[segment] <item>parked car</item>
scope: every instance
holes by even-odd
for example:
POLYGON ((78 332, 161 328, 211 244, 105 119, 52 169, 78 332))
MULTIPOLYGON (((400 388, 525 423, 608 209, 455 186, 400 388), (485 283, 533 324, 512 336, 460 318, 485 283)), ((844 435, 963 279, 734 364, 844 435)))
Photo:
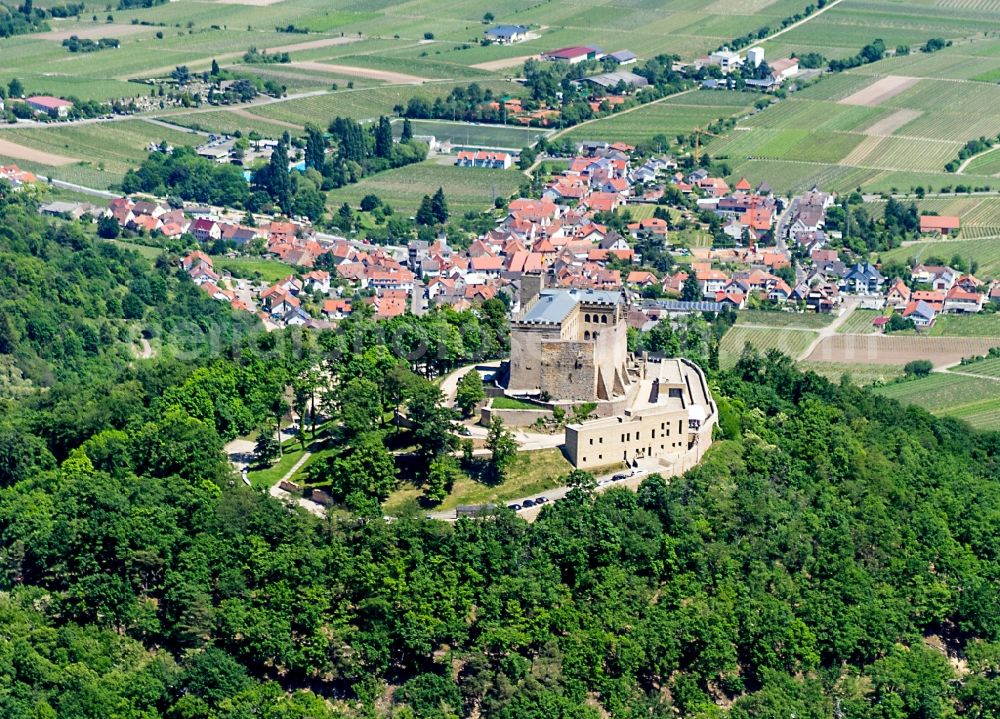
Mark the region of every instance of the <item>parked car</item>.
POLYGON ((534 500, 536 505, 539 505, 547 503, 549 501, 547 497, 543 496, 540 496, 534 500))
POLYGON ((516 512, 521 510, 522 509, 522 505, 520 504, 514 503, 507 506, 507 508, 512 510, 516 512))
POLYGON ((627 475, 626 475, 622 473, 619 473, 612 476, 611 480, 615 482, 620 481, 627 479, 627 475))
POLYGON ((527 509, 535 506, 535 501, 528 499, 529 500, 524 500, 522 504, 522 508, 527 509))

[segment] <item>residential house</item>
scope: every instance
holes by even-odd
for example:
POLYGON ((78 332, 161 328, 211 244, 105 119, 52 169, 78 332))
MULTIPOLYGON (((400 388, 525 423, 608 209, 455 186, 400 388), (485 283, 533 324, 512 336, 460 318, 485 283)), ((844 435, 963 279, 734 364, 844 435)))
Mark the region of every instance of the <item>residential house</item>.
POLYGON ((889 290, 886 297, 886 304, 900 311, 904 310, 909 303, 911 295, 911 290, 902 280, 897 278, 892 285, 889 290))
POLYGON ((911 301, 903 312, 902 316, 912 320, 917 328, 927 328, 933 325, 937 313, 931 305, 923 301, 911 301))
POLYGON ((456 160, 455 165, 461 167, 470 167, 496 169, 509 169, 513 163, 513 158, 511 154, 506 152, 492 151, 468 151, 464 150, 459 152, 456 160))
POLYGON ((821 283, 810 288, 805 300, 807 308, 813 311, 821 313, 830 313, 841 302, 841 298, 838 288, 834 285, 821 283))
POLYGON ((841 290, 852 294, 865 295, 881 294, 881 286, 885 283, 885 277, 869 262, 855 264, 850 268, 840 283, 841 290))
POLYGON ((985 299, 984 295, 977 292, 970 292, 956 285, 951 288, 946 294, 943 309, 944 312, 953 313, 977 313, 982 310, 985 299))
POLYGON ((327 295, 330 291, 330 282, 331 278, 329 272, 322 270, 314 270, 303 276, 304 284, 304 289, 309 292, 319 292, 327 295))
POLYGON ((527 39, 528 33, 528 28, 520 25, 498 25, 485 31, 484 36, 488 42, 496 44, 505 45, 520 43, 527 39))
POLYGON ((729 278, 727 274, 719 270, 711 269, 703 269, 696 271, 696 276, 702 291, 702 295, 707 298, 711 297, 714 298, 717 292, 723 289, 729 278))
POLYGON ((219 224, 211 219, 203 218, 199 218, 193 222, 189 229, 192 235, 201 242, 213 241, 221 239, 221 228, 219 224))

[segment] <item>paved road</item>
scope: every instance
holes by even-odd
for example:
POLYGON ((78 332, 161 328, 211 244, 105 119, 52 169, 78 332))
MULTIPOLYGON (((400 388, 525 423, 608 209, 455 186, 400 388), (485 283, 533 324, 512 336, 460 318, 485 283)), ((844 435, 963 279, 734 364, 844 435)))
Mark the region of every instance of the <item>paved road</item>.
MULTIPOLYGON (((594 477, 599 482, 608 482, 596 488, 596 492, 601 493, 613 487, 626 487, 635 491, 643 480, 652 473, 666 469, 654 464, 650 464, 632 471, 624 469, 594 477), (615 482, 608 481, 613 475, 622 473, 630 475, 625 479, 615 482)), ((517 511, 518 516, 530 522, 536 519, 541 510, 546 504, 563 499, 572 488, 568 486, 562 486, 528 496, 514 499, 499 500, 495 503, 499 506, 520 505, 527 500, 535 501, 540 497, 545 497, 548 501, 543 504, 517 511)), ((455 509, 443 511, 430 512, 425 515, 429 518, 440 521, 455 522, 457 519, 455 509)))

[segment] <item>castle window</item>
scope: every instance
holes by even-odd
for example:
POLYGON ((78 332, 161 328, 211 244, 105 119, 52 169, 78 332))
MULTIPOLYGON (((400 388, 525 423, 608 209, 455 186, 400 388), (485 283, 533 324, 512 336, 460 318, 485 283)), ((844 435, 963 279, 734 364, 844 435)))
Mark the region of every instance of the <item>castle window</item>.
POLYGON ((606 324, 608 323, 608 319, 606 315, 602 315, 601 318, 601 323, 606 324))
POLYGON ((584 318, 585 322, 589 323, 591 320, 591 318, 589 314, 585 314, 584 318))
POLYGON ((588 342, 591 338, 591 334, 589 331, 585 331, 584 334, 584 340, 588 342))
POLYGON ((593 443, 593 438, 590 438, 589 440, 589 444, 592 445, 593 445, 594 441, 593 443))

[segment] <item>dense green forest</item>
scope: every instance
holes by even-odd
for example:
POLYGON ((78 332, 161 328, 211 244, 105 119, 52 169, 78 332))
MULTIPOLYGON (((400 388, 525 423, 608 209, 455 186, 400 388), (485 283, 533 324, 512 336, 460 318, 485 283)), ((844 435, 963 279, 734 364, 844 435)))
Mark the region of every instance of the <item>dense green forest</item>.
POLYGON ((50 223, 37 214, 37 202, 28 196, 11 192, 0 189, 0 401, 28 386, 47 386, 58 380, 75 380, 110 370, 131 361, 140 335, 197 341, 197 335, 215 334, 223 342, 249 328, 226 308, 208 298, 166 259, 155 267, 124 246, 98 240, 79 223, 50 223))
MULTIPOLYGON (((1000 714, 1000 437, 801 372, 784 356, 746 353, 732 371, 712 373, 723 435, 699 467, 670 481, 651 475, 636 494, 621 488, 596 495, 590 477, 577 473, 569 498, 546 507, 533 525, 502 509, 495 516, 449 524, 424 519, 416 510, 385 523, 368 502, 321 520, 240 484, 222 453, 222 441, 266 420, 301 395, 303 369, 321 360, 345 379, 335 402, 356 409, 374 396, 370 414, 344 421, 345 455, 335 458, 356 480, 367 465, 355 453, 373 451, 388 406, 424 407, 428 425, 448 423, 434 412, 435 386, 424 376, 444 371, 474 352, 496 353, 501 312, 482 314, 479 349, 457 329, 471 314, 397 323, 398 343, 380 344, 377 324, 362 316, 341 333, 255 335, 222 343, 211 353, 168 351, 145 362, 119 356, 115 341, 74 366, 24 329, 35 313, 11 305, 11 286, 33 297, 36 274, 59 285, 57 267, 76 268, 87 293, 52 295, 40 310, 64 313, 69 328, 119 315, 94 301, 133 292, 135 277, 164 279, 167 301, 143 303, 144 312, 191 322, 214 310, 197 301, 170 266, 151 268, 114 245, 92 241, 72 225, 48 226, 15 200, 4 201, 0 217, 8 343, 0 352, 5 361, 52 368, 44 389, 6 397, 0 422, 0 717, 196 719, 479 716, 506 719, 598 719, 602 717, 987 718, 1000 714), (412 350, 436 337, 453 351, 418 361, 412 350)), ((427 459, 448 449, 426 436, 427 459)), ((343 492, 375 492, 362 480, 343 492)))

